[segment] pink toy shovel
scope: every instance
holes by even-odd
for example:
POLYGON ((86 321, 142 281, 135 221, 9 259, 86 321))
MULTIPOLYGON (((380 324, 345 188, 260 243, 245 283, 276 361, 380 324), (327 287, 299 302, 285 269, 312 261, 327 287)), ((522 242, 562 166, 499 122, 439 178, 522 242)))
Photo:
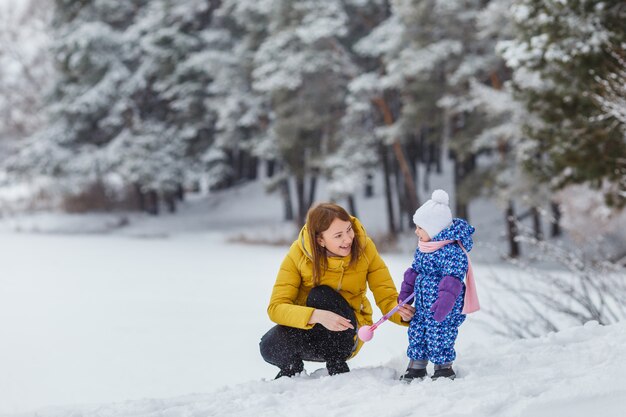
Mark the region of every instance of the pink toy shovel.
POLYGON ((358 337, 364 342, 370 341, 373 337, 373 331, 377 328, 383 323, 401 307, 411 301, 414 297, 414 293, 411 293, 407 298, 386 314, 378 321, 371 326, 367 325, 360 327, 358 331, 358 337))

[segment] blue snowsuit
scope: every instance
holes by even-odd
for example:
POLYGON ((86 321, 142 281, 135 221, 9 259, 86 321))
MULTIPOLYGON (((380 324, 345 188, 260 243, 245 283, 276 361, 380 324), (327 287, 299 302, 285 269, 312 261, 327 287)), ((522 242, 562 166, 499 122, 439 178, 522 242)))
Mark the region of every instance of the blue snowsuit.
MULTIPOLYGON (((408 334, 409 340, 407 355, 410 359, 423 361, 428 360, 437 365, 452 363, 456 357, 454 346, 458 332, 458 328, 464 321, 466 316, 461 313, 464 303, 465 285, 457 298, 452 310, 440 324, 434 320, 433 314, 430 310, 433 303, 437 300, 439 283, 443 277, 450 276, 455 277, 464 282, 469 260, 458 243, 451 243, 432 253, 423 253, 416 249, 412 269, 418 273, 414 285, 416 313, 410 323, 408 334)), ((471 234, 476 230, 463 219, 455 218, 450 226, 433 237, 431 241, 454 240, 459 240, 469 253, 473 245, 471 234)))

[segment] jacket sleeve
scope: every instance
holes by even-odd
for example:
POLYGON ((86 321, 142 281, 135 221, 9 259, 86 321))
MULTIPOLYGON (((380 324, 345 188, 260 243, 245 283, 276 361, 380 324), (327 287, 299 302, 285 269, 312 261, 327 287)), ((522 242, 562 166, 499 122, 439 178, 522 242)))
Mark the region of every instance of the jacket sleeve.
POLYGON ((410 266, 404 273, 403 281, 401 284, 400 295, 399 293, 398 301, 399 303, 406 299, 408 296, 414 292, 415 282, 418 274, 410 266))
MULTIPOLYGON (((369 262, 367 279, 368 285, 374 296, 376 304, 384 315, 397 306, 398 293, 389 271, 386 265, 380 256, 372 240, 368 236, 365 251, 365 255, 369 262)), ((388 320, 404 326, 408 326, 409 322, 403 322, 400 315, 396 311, 388 320)))
POLYGON ((296 301, 302 281, 300 273, 294 259, 290 256, 291 250, 281 264, 272 292, 269 305, 267 310, 270 320, 278 324, 303 329, 309 329, 314 326, 308 323, 315 308, 304 306, 296 305, 296 301))

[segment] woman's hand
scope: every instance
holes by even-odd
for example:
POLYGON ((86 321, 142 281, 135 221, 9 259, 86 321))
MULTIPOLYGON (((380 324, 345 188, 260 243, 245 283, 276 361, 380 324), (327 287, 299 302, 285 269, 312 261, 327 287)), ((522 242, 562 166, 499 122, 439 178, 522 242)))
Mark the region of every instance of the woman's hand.
POLYGON ((349 329, 354 329, 354 326, 352 325, 350 320, 333 312, 325 310, 315 309, 309 320, 309 324, 314 324, 319 323, 327 329, 333 331, 343 331, 349 329))
POLYGON ((400 307, 399 307, 397 311, 400 315, 402 317, 402 321, 409 322, 410 322, 414 315, 416 310, 412 305, 411 305, 406 304, 400 307))

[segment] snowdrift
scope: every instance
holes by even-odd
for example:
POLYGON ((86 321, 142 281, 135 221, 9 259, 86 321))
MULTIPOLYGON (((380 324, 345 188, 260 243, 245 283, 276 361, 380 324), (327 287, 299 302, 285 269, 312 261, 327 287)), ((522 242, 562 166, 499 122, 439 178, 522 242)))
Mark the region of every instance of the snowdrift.
POLYGON ((321 372, 288 379, 252 381, 219 389, 215 392, 167 399, 150 399, 96 406, 46 409, 36 412, 39 417, 59 417, 82 416, 86 417, 211 416, 227 417, 296 416, 308 417, 359 416, 395 417, 400 416, 564 416, 573 417, 593 415, 606 417, 623 415, 626 404, 626 384, 623 377, 626 373, 626 322, 605 327, 592 322, 585 325, 535 339, 504 342, 488 347, 473 345, 461 353, 456 365, 458 377, 455 381, 444 380, 403 383, 397 379, 402 369, 395 366, 405 360, 396 357, 388 366, 355 368, 348 374, 330 377, 321 372))

